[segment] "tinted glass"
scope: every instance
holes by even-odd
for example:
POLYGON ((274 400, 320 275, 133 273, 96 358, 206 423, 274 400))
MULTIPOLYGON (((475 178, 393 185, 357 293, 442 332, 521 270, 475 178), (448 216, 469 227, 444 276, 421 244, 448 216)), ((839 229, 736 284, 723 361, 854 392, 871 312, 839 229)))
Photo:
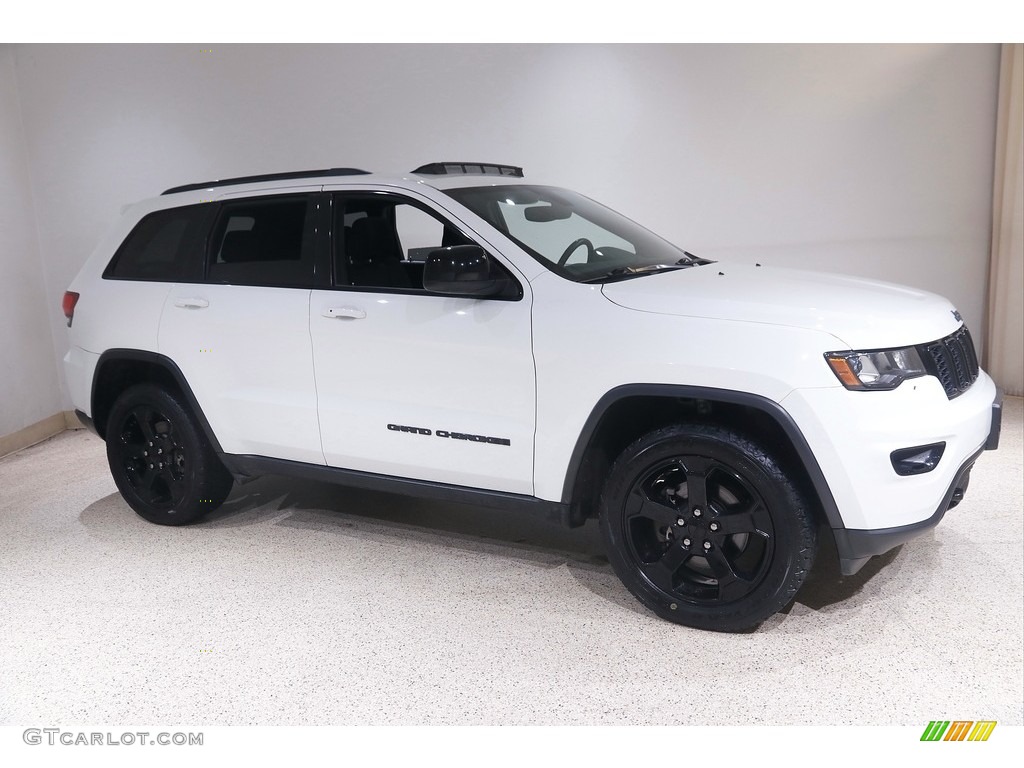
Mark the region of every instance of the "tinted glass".
POLYGON ((309 208, 309 196, 283 198, 251 199, 223 205, 211 238, 207 276, 208 282, 289 287, 312 287, 314 266, 313 250, 306 234, 309 208))
POLYGON ((200 272, 202 255, 201 242, 202 231, 210 208, 204 204, 157 211, 144 217, 135 227, 118 250, 104 274, 105 278, 144 280, 151 281, 174 281, 195 279, 200 272))
POLYGON ((429 251, 446 246, 468 244, 472 242, 457 229, 421 207, 401 198, 385 195, 338 195, 335 199, 334 243, 336 283, 340 285, 388 289, 399 291, 423 291, 423 268, 429 251))

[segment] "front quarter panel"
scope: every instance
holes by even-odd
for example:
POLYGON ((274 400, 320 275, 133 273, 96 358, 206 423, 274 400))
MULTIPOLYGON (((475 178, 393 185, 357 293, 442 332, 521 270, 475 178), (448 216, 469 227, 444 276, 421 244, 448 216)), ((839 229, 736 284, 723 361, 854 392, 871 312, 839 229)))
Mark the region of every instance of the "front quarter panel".
POLYGON ((596 403, 610 390, 628 384, 666 384, 740 391, 779 402, 796 388, 843 389, 822 359, 823 351, 843 344, 835 337, 825 332, 756 323, 664 315, 624 308, 610 302, 601 294, 600 286, 572 283, 549 273, 534 281, 534 350, 537 366, 536 495, 547 500, 560 500, 575 443, 596 403))

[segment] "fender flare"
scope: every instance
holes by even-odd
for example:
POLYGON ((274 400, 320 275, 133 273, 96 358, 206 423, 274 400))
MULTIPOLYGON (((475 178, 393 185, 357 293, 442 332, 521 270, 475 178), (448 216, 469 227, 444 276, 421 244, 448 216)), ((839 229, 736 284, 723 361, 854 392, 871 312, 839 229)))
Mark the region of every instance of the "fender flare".
POLYGON ((617 402, 632 397, 655 397, 674 399, 704 400, 748 407, 761 412, 774 421, 789 438, 818 498, 829 525, 834 530, 845 528, 833 494, 812 450, 792 417, 782 406, 769 398, 745 392, 697 386, 662 384, 629 384, 613 388, 598 400, 584 424, 571 455, 564 482, 561 500, 565 505, 571 503, 576 480, 595 434, 607 411, 617 402))
MULTIPOLYGON (((97 385, 104 365, 109 362, 129 361, 140 362, 158 366, 168 373, 182 394, 210 444, 218 455, 223 455, 222 449, 200 405, 180 368, 167 356, 158 353, 137 349, 116 348, 107 350, 101 354, 94 370, 90 399, 91 414, 96 415, 97 385)), ((97 433, 105 439, 106 424, 95 423, 97 433)))

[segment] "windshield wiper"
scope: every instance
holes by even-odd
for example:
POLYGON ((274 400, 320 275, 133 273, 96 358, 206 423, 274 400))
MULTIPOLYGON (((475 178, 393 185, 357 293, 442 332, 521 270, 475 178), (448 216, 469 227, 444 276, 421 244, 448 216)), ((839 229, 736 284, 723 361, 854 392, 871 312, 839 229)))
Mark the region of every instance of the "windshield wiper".
POLYGON ((684 256, 672 265, 662 264, 617 267, 598 276, 582 280, 583 283, 595 283, 628 279, 638 276, 689 267, 700 266, 715 263, 711 260, 702 258, 684 250, 684 256))
POLYGON ((665 271, 673 271, 691 265, 689 261, 681 260, 682 261, 674 265, 667 265, 661 264, 630 267, 619 267, 611 270, 598 276, 582 280, 583 283, 592 283, 601 282, 609 280, 620 280, 665 271))

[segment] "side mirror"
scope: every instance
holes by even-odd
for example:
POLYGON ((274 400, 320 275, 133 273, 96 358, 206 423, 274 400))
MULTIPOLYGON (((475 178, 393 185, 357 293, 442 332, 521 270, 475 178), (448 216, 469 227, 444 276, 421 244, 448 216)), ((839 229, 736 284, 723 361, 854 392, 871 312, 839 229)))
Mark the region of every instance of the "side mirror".
POLYGON ((509 283, 508 279, 494 263, 482 247, 475 245, 458 245, 433 250, 427 255, 424 271, 423 283, 426 290, 433 293, 450 294, 481 298, 495 296, 503 292, 509 283))

